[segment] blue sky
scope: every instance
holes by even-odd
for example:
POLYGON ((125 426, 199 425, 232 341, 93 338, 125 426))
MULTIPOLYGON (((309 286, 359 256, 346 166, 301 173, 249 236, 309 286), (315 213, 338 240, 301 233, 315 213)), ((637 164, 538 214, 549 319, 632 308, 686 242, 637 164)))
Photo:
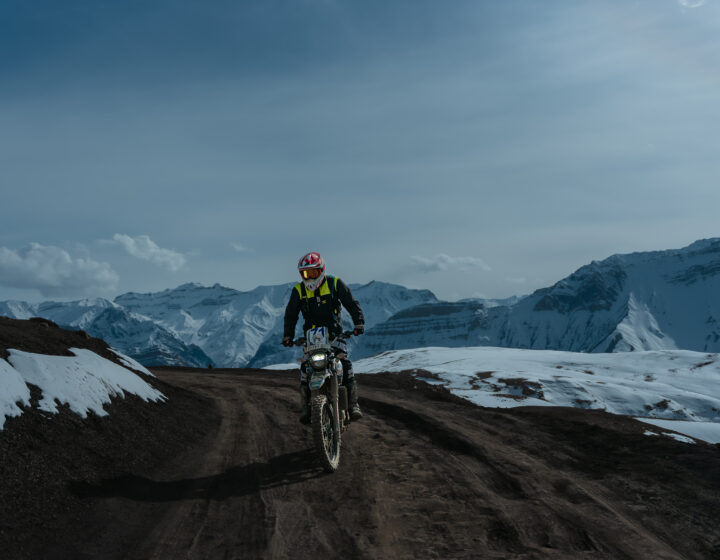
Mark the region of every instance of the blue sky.
POLYGON ((0 180, 4 208, 0 240, 0 299, 61 299, 164 289, 186 282, 219 283, 242 290, 294 280, 296 259, 311 249, 325 255, 329 271, 351 282, 383 280, 434 290, 440 298, 503 297, 550 285, 585 263, 616 253, 682 247, 699 238, 719 236, 720 176, 720 1, 636 0, 463 2, 322 0, 74 2, 5 0, 0 6, 0 180))

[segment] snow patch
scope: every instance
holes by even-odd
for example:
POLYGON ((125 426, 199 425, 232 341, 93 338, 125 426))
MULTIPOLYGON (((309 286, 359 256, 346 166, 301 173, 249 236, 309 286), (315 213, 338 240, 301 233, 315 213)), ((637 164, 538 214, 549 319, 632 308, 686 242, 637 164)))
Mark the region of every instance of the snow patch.
POLYGON ((276 364, 265 366, 260 369, 271 370, 288 370, 299 369, 299 363, 295 362, 295 363, 289 362, 291 363, 284 363, 276 364))
POLYGON ((22 415, 22 410, 18 407, 17 402, 27 406, 30 404, 30 392, 22 377, 9 363, 0 358, 0 430, 3 428, 6 417, 12 417, 22 415))
MULTIPOLYGON (((663 435, 684 443, 696 444, 696 441, 691 438, 679 434, 667 432, 662 432, 662 436, 663 435)), ((642 435, 651 436, 660 436, 661 434, 648 430, 646 430, 642 435)))
POLYGON ((697 443, 691 438, 683 435, 667 432, 662 432, 662 435, 664 435, 672 438, 680 442, 693 444, 697 443))
POLYGON ((123 396, 127 393, 136 395, 146 401, 158 401, 167 399, 164 395, 131 371, 88 350, 72 348, 73 356, 60 356, 36 354, 10 349, 9 363, 0 359, 0 429, 4 424, 5 416, 18 416, 21 412, 16 403, 30 405, 28 384, 37 385, 43 393, 38 407, 47 412, 58 413, 58 404, 66 404, 75 412, 84 418, 90 411, 102 417, 108 414, 102 407, 110 402, 113 396, 123 396))
POLYGON ((636 420, 662 428, 672 430, 699 440, 714 444, 720 444, 720 423, 716 422, 694 422, 644 418, 638 417, 636 420))

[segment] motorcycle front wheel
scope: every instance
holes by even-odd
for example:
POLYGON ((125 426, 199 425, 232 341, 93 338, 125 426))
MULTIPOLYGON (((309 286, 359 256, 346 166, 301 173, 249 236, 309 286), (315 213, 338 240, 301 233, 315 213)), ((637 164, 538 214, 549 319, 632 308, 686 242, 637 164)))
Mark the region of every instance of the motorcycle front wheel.
POLYGON ((314 444, 322 466, 325 471, 333 473, 338 467, 340 456, 340 431, 335 412, 331 403, 325 394, 318 394, 313 397, 312 404, 312 428, 314 444))

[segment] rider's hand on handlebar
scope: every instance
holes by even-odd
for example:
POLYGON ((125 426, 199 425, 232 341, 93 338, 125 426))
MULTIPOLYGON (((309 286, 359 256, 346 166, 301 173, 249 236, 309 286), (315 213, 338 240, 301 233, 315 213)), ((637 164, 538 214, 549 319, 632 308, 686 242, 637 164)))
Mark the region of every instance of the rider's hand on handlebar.
POLYGON ((364 325, 360 324, 361 325, 355 325, 354 327, 353 334, 356 336, 362 335, 364 332, 364 325))
POLYGON ((293 341, 291 337, 284 337, 282 341, 282 345, 286 347, 290 347, 293 346, 293 341))

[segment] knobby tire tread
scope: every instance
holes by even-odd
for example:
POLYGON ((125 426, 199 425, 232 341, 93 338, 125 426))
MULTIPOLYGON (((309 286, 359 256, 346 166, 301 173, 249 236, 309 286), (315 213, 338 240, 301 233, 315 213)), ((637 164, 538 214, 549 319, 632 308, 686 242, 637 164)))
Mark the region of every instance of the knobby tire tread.
POLYGON ((340 451, 340 437, 339 426, 335 425, 335 432, 338 439, 338 449, 335 463, 330 460, 325 450, 322 429, 322 413, 325 406, 329 406, 327 396, 323 394, 319 394, 312 397, 312 430, 314 443, 320 463, 325 471, 331 473, 336 471, 339 465, 340 451))

